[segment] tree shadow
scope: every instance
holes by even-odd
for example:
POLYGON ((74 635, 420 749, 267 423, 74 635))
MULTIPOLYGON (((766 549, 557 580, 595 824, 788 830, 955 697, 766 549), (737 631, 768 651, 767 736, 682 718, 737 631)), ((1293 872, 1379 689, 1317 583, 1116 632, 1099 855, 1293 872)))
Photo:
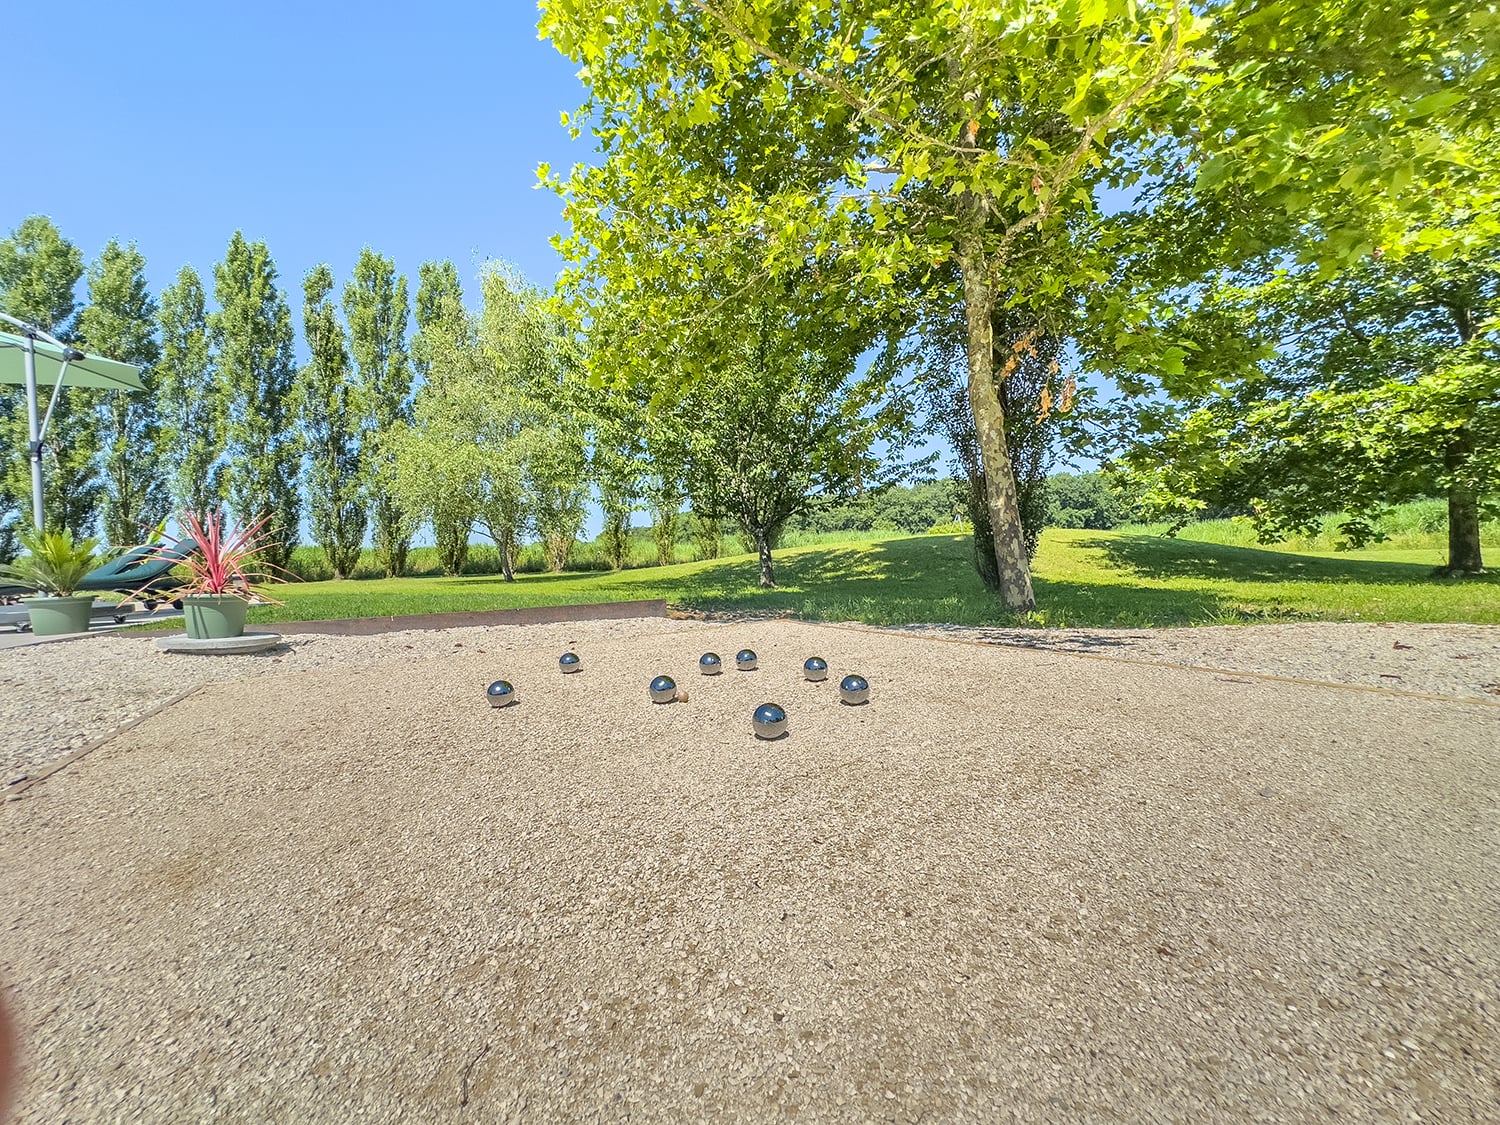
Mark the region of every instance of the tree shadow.
POLYGON ((1110 569, 1154 580, 1190 579, 1269 583, 1286 582, 1356 583, 1371 585, 1409 584, 1433 580, 1432 567, 1418 563, 1329 558, 1269 550, 1196 542, 1156 536, 1124 535, 1075 540, 1076 545, 1099 552, 1110 569))
POLYGON ((838 605, 877 599, 895 606, 969 594, 986 596, 973 573, 964 541, 925 536, 855 545, 796 550, 773 559, 778 586, 766 591, 759 587, 759 562, 752 556, 682 575, 673 584, 682 602, 711 610, 768 613, 805 613, 811 601, 838 605))

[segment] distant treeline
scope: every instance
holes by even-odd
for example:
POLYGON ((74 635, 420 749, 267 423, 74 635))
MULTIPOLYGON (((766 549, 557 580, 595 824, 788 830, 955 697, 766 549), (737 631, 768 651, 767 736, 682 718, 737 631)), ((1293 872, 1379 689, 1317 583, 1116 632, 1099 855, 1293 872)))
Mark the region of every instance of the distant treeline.
MULTIPOLYGON (((904 486, 895 486, 853 502, 821 507, 801 517, 791 525, 798 530, 813 532, 858 531, 924 533, 937 529, 967 530, 967 481, 946 478, 904 486)), ((1137 517, 1135 502, 1115 491, 1105 473, 1097 472, 1051 474, 1045 482, 1046 512, 1044 526, 1101 530, 1114 528, 1137 517)))

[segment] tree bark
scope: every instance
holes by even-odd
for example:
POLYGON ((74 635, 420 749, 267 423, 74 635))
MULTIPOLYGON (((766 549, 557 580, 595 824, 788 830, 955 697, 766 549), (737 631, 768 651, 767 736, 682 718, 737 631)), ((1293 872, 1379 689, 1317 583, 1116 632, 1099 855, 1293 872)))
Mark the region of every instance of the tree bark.
POLYGON ((776 587, 770 542, 770 537, 766 528, 751 528, 751 534, 759 556, 760 570, 759 584, 762 588, 769 589, 776 587))
POLYGON ((1007 609, 1022 614, 1036 608, 1020 515, 1016 485, 1006 441, 1004 412, 996 381, 993 357, 993 292, 987 274, 979 232, 971 231, 960 257, 964 286, 967 330, 968 391, 986 483, 992 535, 994 542, 998 591, 1007 609))
POLYGON ((1450 438, 1444 450, 1444 463, 1449 477, 1448 490, 1448 570, 1452 575, 1483 573, 1478 499, 1471 485, 1462 480, 1473 451, 1473 436, 1467 426, 1461 426, 1450 438))
POLYGON ((507 582, 515 582, 512 558, 513 554, 513 537, 507 532, 502 535, 498 544, 503 580, 507 582))
MULTIPOLYGON (((1454 575, 1483 573, 1478 502, 1472 483, 1465 481, 1465 473, 1474 451, 1473 435, 1467 424, 1462 424, 1451 435, 1444 449, 1444 464, 1448 477, 1449 573, 1454 575)), ((1460 303, 1449 307, 1461 345, 1468 345, 1477 334, 1478 328, 1474 310, 1466 304, 1460 303)))

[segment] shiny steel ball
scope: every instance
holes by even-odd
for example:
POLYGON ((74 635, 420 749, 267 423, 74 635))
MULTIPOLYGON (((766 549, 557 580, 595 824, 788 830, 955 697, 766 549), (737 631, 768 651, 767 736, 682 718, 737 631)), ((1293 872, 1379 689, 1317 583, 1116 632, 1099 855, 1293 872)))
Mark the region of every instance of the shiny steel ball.
POLYGON ((500 708, 514 704, 517 699, 515 690, 510 682, 503 680, 496 680, 490 684, 487 690, 487 696, 492 707, 500 708))
POLYGON ((755 670, 758 665, 758 659, 756 654, 753 650, 745 649, 737 653, 736 658, 736 665, 739 671, 746 671, 755 670))
POLYGON ((663 675, 653 679, 649 686, 650 699, 655 703, 670 703, 676 698, 677 688, 674 680, 670 677, 663 675))
POLYGON ((782 707, 774 703, 764 703, 756 708, 752 718, 752 723, 755 735, 758 739, 769 740, 777 739, 787 734, 788 722, 786 713, 782 707))
POLYGON ((582 670, 581 658, 577 654, 570 652, 566 652, 559 659, 559 666, 562 673, 567 674, 576 673, 582 670))
POLYGON ((707 676, 719 675, 722 671, 722 658, 716 653, 709 652, 702 655, 699 662, 700 672, 707 676))
POLYGON ((868 702, 870 689, 868 682, 864 677, 857 675, 848 675, 843 678, 840 684, 840 695, 842 703, 850 705, 860 705, 868 702))
POLYGON ((828 673, 828 666, 826 660, 815 656, 806 660, 804 664, 804 674, 807 681, 818 682, 826 680, 828 673))

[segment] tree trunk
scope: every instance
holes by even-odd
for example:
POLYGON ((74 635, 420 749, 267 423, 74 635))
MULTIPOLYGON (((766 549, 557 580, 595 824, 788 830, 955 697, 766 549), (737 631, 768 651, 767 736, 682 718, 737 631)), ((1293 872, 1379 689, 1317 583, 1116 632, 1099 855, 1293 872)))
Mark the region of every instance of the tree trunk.
POLYGON ((1444 452, 1445 468, 1448 474, 1448 571, 1454 575, 1483 573, 1478 502, 1473 487, 1463 479, 1473 451, 1473 437, 1467 426, 1461 426, 1450 438, 1444 452))
POLYGON ((759 556, 760 570, 759 583, 762 588, 769 589, 776 587, 771 550, 770 539, 767 529, 758 527, 751 529, 752 538, 759 556))
POLYGON ((1004 412, 995 378, 992 328, 993 294, 986 272, 979 232, 973 231, 966 239, 960 262, 964 284, 967 329, 968 391, 988 494, 988 503, 995 554, 998 591, 1007 609, 1022 614, 1036 608, 1013 470, 1006 445, 1004 412))
POLYGON ((503 580, 507 582, 515 582, 513 563, 513 535, 508 531, 500 537, 498 545, 502 570, 503 580))

